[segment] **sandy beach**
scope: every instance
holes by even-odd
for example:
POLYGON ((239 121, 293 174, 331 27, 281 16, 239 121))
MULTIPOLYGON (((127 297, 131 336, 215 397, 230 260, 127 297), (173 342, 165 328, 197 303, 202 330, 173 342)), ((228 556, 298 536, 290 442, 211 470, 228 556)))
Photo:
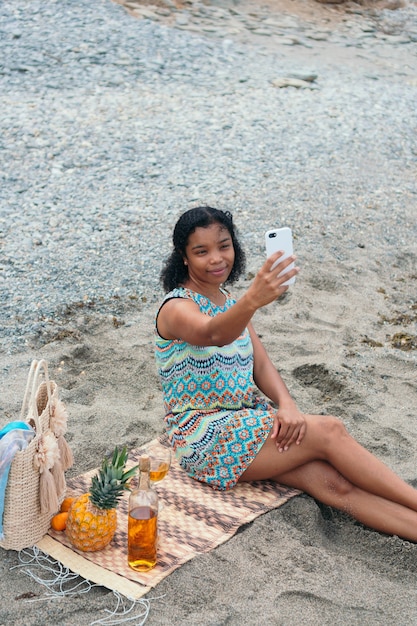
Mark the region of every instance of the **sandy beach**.
MULTIPOLYGON (((357 45, 361 23, 371 18, 362 5, 335 6, 295 1, 263 6, 270 18, 293 32, 290 18, 304 21, 300 36, 316 31, 308 46, 289 45, 273 36, 256 37, 251 29, 227 35, 261 65, 273 54, 283 62, 269 78, 290 77, 289 68, 318 73, 317 89, 272 86, 255 82, 252 64, 230 98, 225 81, 220 93, 201 83, 195 92, 173 76, 170 83, 147 82, 147 102, 152 102, 159 140, 178 138, 178 155, 191 141, 196 160, 210 132, 199 145, 193 133, 203 123, 196 112, 200 105, 219 131, 202 169, 178 171, 175 161, 166 162, 161 178, 144 175, 136 185, 123 172, 123 158, 129 174, 130 154, 121 158, 120 188, 92 187, 85 198, 117 214, 117 197, 137 215, 123 231, 113 230, 110 245, 120 242, 121 258, 109 253, 102 263, 125 268, 128 279, 134 258, 139 278, 137 289, 100 297, 100 285, 93 299, 79 277, 100 266, 100 258, 80 250, 73 267, 74 287, 81 295, 68 295, 38 262, 2 281, 2 305, 10 307, 2 335, 0 425, 18 417, 28 368, 32 358, 45 358, 69 411, 69 439, 76 461, 68 476, 74 476, 98 466, 104 454, 121 444, 133 449, 163 432, 163 404, 153 356, 153 319, 162 293, 157 280, 162 258, 169 252, 171 228, 183 209, 207 202, 233 211, 248 257, 247 274, 232 291, 239 297, 264 259, 263 233, 270 227, 286 223, 293 227, 300 272, 295 286, 281 300, 255 314, 254 325, 302 411, 339 415, 352 435, 411 484, 417 487, 416 353, 417 345, 417 252, 416 248, 417 154, 417 64, 416 41, 401 42, 401 30, 357 45), (32 288, 23 281, 33 275, 31 305, 39 301, 39 316, 32 323, 19 308, 32 288), (267 142, 259 155, 260 139, 244 134, 259 123, 265 136, 279 135, 274 157, 267 142), (224 184, 220 170, 230 179, 229 157, 243 175, 224 184), (43 300, 37 292, 57 292, 57 302, 43 300), (140 256, 147 246, 156 253, 140 265, 140 256), (275 114, 264 104, 279 93, 275 114), (322 142, 314 135, 315 124, 323 125, 322 142), (281 224, 271 224, 271 211, 276 208, 281 224), (186 109, 195 126, 185 126, 186 109), (141 219, 140 206, 152 207, 141 219), (209 178, 211 164, 219 180, 209 178), (239 156, 239 147, 245 143, 248 150, 239 156), (346 24, 354 25, 346 36, 346 24)), ((417 546, 370 530, 303 494, 241 529, 232 539, 206 555, 195 558, 160 583, 152 594, 148 626, 332 625, 383 626, 417 624, 417 546)), ((71 597, 45 598, 45 589, 20 571, 17 552, 0 550, 0 625, 87 625, 106 616, 103 610, 115 608, 114 594, 101 586, 71 597)), ((51 176, 40 191, 34 187, 33 198, 45 193, 59 209, 61 224, 72 224, 70 217, 78 199, 66 198, 62 178, 51 176)), ((120 127, 129 133, 133 96, 123 96, 103 87, 101 103, 117 100, 120 127)), ((6 253, 19 238, 13 227, 14 217, 7 197, 2 209, 6 253)), ((108 1, 113 29, 129 20, 139 25, 141 20, 108 1)), ((55 267, 68 263, 72 250, 63 236, 61 257, 50 254, 55 267)), ((53 94, 56 102, 61 98, 67 121, 72 116, 67 87, 53 94)), ((184 28, 167 13, 160 15, 162 29, 184 28)), ((198 32, 211 45, 220 45, 214 31, 198 32)), ((33 154, 16 142, 17 162, 33 154)), ((103 292, 115 280, 111 268, 102 280, 103 292)), ((411 3, 389 13, 391 20, 414 7, 411 3)), ((4 179, 12 194, 19 194, 11 175, 4 179)), ((47 203, 41 216, 53 230, 47 203)), ((76 126, 62 126, 62 143, 76 126)), ((115 126, 102 119, 104 138, 115 126)), ((28 209, 19 219, 29 214, 33 238, 35 214, 28 209)), ((81 177, 93 161, 87 161, 76 172, 81 177)), ((84 220, 92 219, 86 204, 84 220)), ((37 124, 28 121, 27 134, 37 124)), ((152 129, 150 109, 146 128, 152 129)), ((43 247, 33 242, 36 254, 43 247)))

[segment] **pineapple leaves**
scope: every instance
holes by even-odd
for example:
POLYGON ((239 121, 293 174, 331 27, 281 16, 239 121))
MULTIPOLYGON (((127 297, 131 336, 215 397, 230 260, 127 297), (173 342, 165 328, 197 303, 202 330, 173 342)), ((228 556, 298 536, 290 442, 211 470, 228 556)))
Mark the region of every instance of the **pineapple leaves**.
POLYGON ((113 453, 111 460, 104 458, 101 467, 96 475, 91 478, 90 499, 92 503, 100 509, 107 509, 116 508, 117 504, 125 490, 129 490, 128 482, 137 471, 138 465, 125 472, 125 468, 128 457, 127 447, 124 447, 120 452, 117 446, 113 453))

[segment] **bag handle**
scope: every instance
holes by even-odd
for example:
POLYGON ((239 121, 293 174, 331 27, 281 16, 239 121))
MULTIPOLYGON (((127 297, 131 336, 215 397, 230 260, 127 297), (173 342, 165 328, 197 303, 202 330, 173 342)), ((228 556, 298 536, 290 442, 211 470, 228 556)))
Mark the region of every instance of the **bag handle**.
POLYGON ((35 424, 35 429, 38 434, 41 432, 41 428, 36 401, 36 393, 39 383, 39 378, 41 370, 43 369, 44 373, 48 399, 48 404, 50 407, 51 399, 51 387, 49 378, 47 362, 43 359, 39 360, 40 361, 34 360, 32 361, 29 372, 20 416, 23 421, 25 412, 27 408, 29 419, 25 420, 28 421, 32 418, 35 424))
POLYGON ((27 379, 26 387, 22 404, 20 415, 20 420, 24 421, 25 417, 25 410, 28 400, 28 396, 31 390, 34 372, 39 361, 33 360, 31 364, 27 379))

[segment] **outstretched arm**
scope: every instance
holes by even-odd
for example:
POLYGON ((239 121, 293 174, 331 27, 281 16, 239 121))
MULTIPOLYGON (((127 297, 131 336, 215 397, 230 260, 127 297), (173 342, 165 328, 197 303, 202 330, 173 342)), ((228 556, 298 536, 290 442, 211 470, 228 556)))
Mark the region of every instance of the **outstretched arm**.
POLYGON ((289 287, 282 284, 298 272, 297 267, 281 276, 277 275, 294 261, 295 257, 288 258, 271 271, 272 265, 283 255, 280 251, 268 258, 245 293, 230 309, 214 317, 210 317, 200 312, 198 306, 190 300, 178 299, 169 300, 161 309, 157 321, 159 334, 166 339, 181 339, 193 345, 202 346, 214 345, 219 346, 231 343, 244 331, 254 314, 256 310, 270 303, 285 293, 289 287))

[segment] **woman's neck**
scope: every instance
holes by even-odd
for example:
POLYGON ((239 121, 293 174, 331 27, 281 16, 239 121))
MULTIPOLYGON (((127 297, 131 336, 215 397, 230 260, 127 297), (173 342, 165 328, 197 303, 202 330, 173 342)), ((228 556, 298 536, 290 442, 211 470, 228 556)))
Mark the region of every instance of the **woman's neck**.
POLYGON ((201 295, 206 297, 213 303, 219 306, 224 306, 226 299, 226 297, 220 286, 215 285, 211 286, 207 285, 201 285, 191 279, 186 280, 183 285, 183 286, 201 295))

